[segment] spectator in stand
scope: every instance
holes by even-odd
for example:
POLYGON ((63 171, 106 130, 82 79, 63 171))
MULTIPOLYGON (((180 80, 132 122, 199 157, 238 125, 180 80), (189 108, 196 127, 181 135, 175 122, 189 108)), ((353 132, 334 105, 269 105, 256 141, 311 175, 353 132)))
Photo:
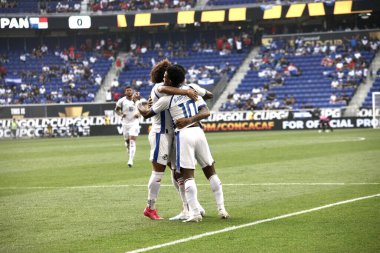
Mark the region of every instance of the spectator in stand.
POLYGON ((366 36, 363 36, 362 40, 361 38, 361 50, 369 51, 370 50, 370 46, 368 38, 366 36))
POLYGON ((325 56, 321 61, 321 65, 326 67, 330 67, 334 65, 334 60, 329 56, 325 56))
POLYGON ((235 42, 237 51, 238 53, 242 53, 243 49, 243 45, 240 37, 239 37, 237 38, 236 38, 235 42))
POLYGON ((337 97, 335 93, 332 93, 330 97, 330 99, 329 103, 332 104, 336 104, 337 101, 337 97))
POLYGON ((80 12, 81 6, 82 5, 78 2, 76 2, 75 4, 74 2, 73 11, 76 12, 80 12))
POLYGON ((119 87, 119 82, 117 78, 114 78, 111 84, 111 87, 117 87, 115 88, 119 87))
POLYGON ((20 60, 22 63, 26 63, 26 54, 24 53, 20 55, 20 60))
POLYGON ((353 50, 356 50, 357 45, 357 41, 355 37, 353 36, 352 36, 350 41, 350 45, 353 50))
POLYGON ((340 81, 336 78, 334 78, 331 83, 331 88, 335 89, 343 87, 342 86, 341 82, 338 82, 340 81))
POLYGON ((44 85, 41 85, 39 89, 39 94, 41 95, 45 95, 46 91, 46 89, 44 85))
POLYGON ((4 67, 2 63, 0 63, 0 80, 5 78, 5 77, 7 74, 7 68, 5 66, 4 67))
POLYGON ((112 100, 112 94, 111 89, 108 89, 106 92, 106 102, 111 102, 112 100))
POLYGON ((222 105, 220 109, 220 111, 232 111, 236 109, 237 109, 236 103, 235 100, 233 100, 232 96, 229 96, 228 100, 224 103, 222 105))
POLYGON ((287 68, 286 68, 284 72, 286 75, 293 76, 299 76, 301 75, 301 71, 292 63, 290 63, 287 68))

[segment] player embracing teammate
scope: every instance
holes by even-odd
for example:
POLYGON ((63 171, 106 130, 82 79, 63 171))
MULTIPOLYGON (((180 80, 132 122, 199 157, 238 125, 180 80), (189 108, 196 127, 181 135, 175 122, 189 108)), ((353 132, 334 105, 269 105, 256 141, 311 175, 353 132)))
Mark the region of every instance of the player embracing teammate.
POLYGON ((184 222, 197 222, 202 220, 202 211, 205 212, 198 202, 197 193, 197 188, 194 177, 194 173, 196 162, 200 164, 205 175, 209 181, 217 204, 219 214, 221 218, 230 218, 224 206, 224 199, 221 181, 215 172, 214 161, 210 151, 208 143, 199 120, 209 117, 209 111, 206 104, 201 96, 194 97, 194 89, 201 95, 211 94, 203 89, 196 85, 183 85, 185 78, 185 71, 183 67, 179 65, 166 65, 164 75, 164 82, 159 86, 169 88, 165 93, 170 95, 162 95, 162 91, 155 86, 152 90, 151 97, 155 98, 152 107, 149 109, 137 101, 137 108, 143 117, 147 118, 160 116, 160 132, 155 131, 148 137, 151 145, 151 159, 153 166, 153 171, 148 186, 148 203, 147 208, 143 211, 145 215, 152 219, 161 219, 156 212, 155 205, 161 181, 172 147, 170 136, 163 142, 161 140, 163 134, 173 131, 172 124, 174 121, 175 143, 175 167, 178 174, 175 178, 183 178, 183 182, 181 185, 181 180, 173 181, 180 193, 184 206, 184 210, 173 220, 184 220, 184 222), (162 153, 161 148, 168 151, 162 153), (166 123, 162 123, 164 119, 166 123))

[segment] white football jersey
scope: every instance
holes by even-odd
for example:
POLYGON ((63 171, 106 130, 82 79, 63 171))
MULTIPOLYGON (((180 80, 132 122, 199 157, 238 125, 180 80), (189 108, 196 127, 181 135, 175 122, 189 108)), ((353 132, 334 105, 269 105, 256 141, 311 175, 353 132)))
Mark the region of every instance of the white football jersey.
POLYGON ((132 100, 130 100, 125 96, 117 101, 116 106, 116 108, 120 107, 121 109, 122 114, 125 115, 122 119, 122 124, 125 125, 138 125, 139 123, 139 118, 135 116, 140 114, 139 113, 138 110, 135 104, 132 100))
MULTIPOLYGON (((158 114, 152 117, 152 131, 156 133, 171 133, 173 132, 173 128, 172 123, 169 112, 167 111, 163 111, 158 114)), ((162 97, 167 95, 158 91, 158 88, 164 84, 162 83, 157 83, 159 84, 155 84, 151 91, 151 92, 150 96, 153 102, 153 105, 162 97)))
MULTIPOLYGON (((152 122, 152 131, 158 133, 169 133, 173 132, 173 124, 172 119, 169 113, 169 111, 165 110, 161 111, 154 116, 153 115, 152 122)), ((153 104, 153 105, 162 97, 167 96, 171 97, 172 96, 162 93, 159 92, 159 87, 164 85, 164 83, 158 83, 156 84, 155 84, 151 91, 150 97, 152 98, 153 104)), ((188 84, 181 87, 190 87, 196 90, 200 96, 204 96, 205 95, 207 91, 196 84, 188 84)))
MULTIPOLYGON (((188 96, 184 95, 174 95, 172 96, 166 96, 162 97, 155 103, 153 105, 151 109, 155 114, 159 114, 163 111, 168 110, 174 123, 177 119, 184 118, 188 118, 196 115, 201 108, 207 105, 200 95, 197 101, 192 100, 188 96)), ((189 86, 182 86, 181 89, 189 89, 189 86)))

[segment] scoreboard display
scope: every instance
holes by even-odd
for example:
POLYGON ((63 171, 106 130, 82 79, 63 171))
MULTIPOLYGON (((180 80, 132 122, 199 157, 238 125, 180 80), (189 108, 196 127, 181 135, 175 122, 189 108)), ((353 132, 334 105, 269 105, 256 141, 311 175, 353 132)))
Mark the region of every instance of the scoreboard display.
POLYGON ((380 0, 368 1, 354 1, 337 1, 331 4, 322 2, 300 3, 285 5, 266 5, 251 7, 242 7, 217 9, 179 11, 158 11, 139 13, 117 13, 98 15, 99 14, 85 15, 80 14, 70 15, 55 15, 37 16, 39 15, 28 16, 17 14, 0 16, 0 29, 50 29, 54 30, 61 29, 84 29, 117 28, 124 29, 133 27, 156 26, 164 26, 172 24, 179 24, 210 23, 237 22, 235 21, 252 22, 263 20, 292 19, 303 17, 320 17, 330 15, 348 15, 364 13, 371 13, 380 10, 380 0))

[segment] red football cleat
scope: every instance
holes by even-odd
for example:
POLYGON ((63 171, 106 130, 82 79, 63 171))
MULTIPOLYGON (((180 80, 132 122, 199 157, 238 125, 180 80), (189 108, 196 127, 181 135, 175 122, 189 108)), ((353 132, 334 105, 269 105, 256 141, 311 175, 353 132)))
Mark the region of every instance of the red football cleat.
POLYGON ((151 209, 147 207, 146 207, 144 211, 144 215, 153 220, 162 220, 163 218, 158 215, 156 209, 151 209))

